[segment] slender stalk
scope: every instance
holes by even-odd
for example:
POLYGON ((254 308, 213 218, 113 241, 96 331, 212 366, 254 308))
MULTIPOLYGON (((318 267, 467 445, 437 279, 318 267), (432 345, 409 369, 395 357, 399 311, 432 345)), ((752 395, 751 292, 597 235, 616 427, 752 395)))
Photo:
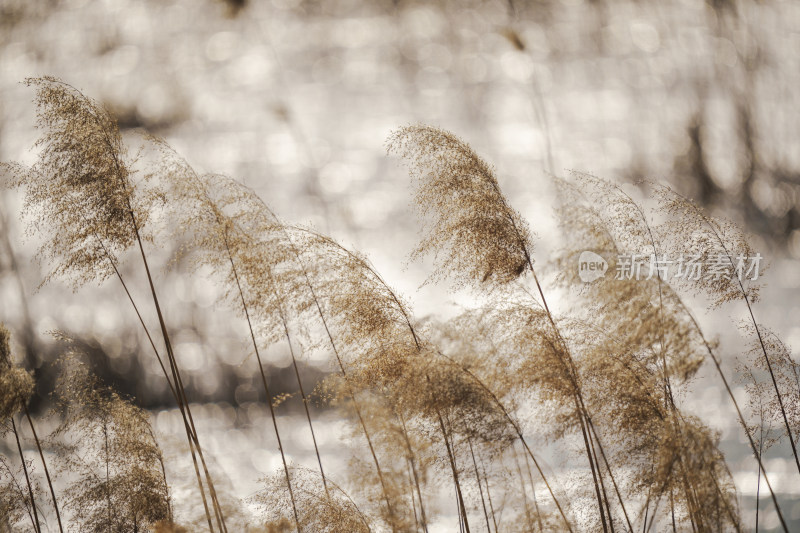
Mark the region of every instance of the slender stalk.
MULTIPOLYGON (((498 398, 483 382, 468 369, 456 363, 461 369, 475 380, 490 396, 502 411, 505 417, 512 426, 520 439, 546 485, 551 496, 569 531, 572 532, 572 527, 539 464, 529 447, 520 429, 498 398)), ((348 250, 337 243, 313 231, 303 228, 295 228, 301 231, 323 239, 335 246, 345 254, 359 263, 381 283, 400 310, 412 336, 418 351, 422 350, 419 338, 408 314, 394 292, 376 271, 368 264, 348 250)), ((439 355, 453 362, 453 360, 439 351, 439 355)))
MULTIPOLYGON (((470 533, 467 514, 461 487, 459 482, 458 469, 454 457, 455 450, 451 447, 451 443, 441 414, 437 407, 436 414, 439 425, 444 441, 452 473, 457 495, 457 501, 462 518, 464 528, 466 533, 470 533)), ((430 378, 426 375, 426 377, 430 386, 430 378)))
POLYGON ((583 402, 578 380, 578 372, 568 346, 559 329, 551 312, 540 283, 524 238, 515 221, 512 212, 496 182, 492 180, 490 182, 505 209, 505 214, 516 234, 518 244, 525 257, 525 262, 533 277, 543 307, 549 322, 562 348, 566 361, 562 361, 567 370, 567 374, 573 387, 577 405, 576 415, 580 424, 587 456, 592 471, 599 511, 604 532, 608 533, 608 528, 603 507, 603 502, 600 489, 596 475, 594 461, 585 427, 584 417, 588 418, 588 413, 583 402))
POLYGON ((467 441, 468 443, 473 465, 477 484, 479 491, 482 506, 486 522, 487 531, 491 532, 488 513, 480 476, 471 439, 468 437, 467 441))
MULTIPOLYGON (((598 476, 602 492, 603 499, 608 516, 609 526, 611 533, 615 532, 611 510, 608 496, 606 490, 605 483, 602 474, 601 466, 597 454, 597 450, 598 446, 595 446, 595 439, 592 438, 591 428, 589 428, 589 436, 593 457, 598 469, 598 476)), ((588 420, 587 425, 588 427, 588 420)))
MULTIPOLYGON (((162 453, 159 448, 158 459, 161 470, 167 504, 168 518, 170 525, 174 524, 172 502, 169 491, 169 484, 168 486, 166 471, 162 453)), ((147 428, 150 436, 155 446, 157 446, 157 441, 152 429, 148 424, 147 428)))
POLYGON ((191 431, 190 437, 193 442, 202 465, 210 493, 215 516, 220 532, 226 532, 223 515, 217 499, 212 479, 208 471, 199 441, 188 401, 174 354, 169 335, 157 295, 146 257, 136 221, 131 208, 130 213, 133 224, 138 245, 143 262, 165 345, 172 372, 177 394, 182 400, 191 431))
POLYGON ((27 406, 24 402, 22 405, 27 420, 31 429, 34 439, 43 467, 46 479, 50 492, 60 532, 64 531, 54 489, 47 464, 45 460, 42 448, 27 406))
MULTIPOLYGON (((759 529, 759 513, 760 507, 759 503, 760 497, 761 480, 762 472, 761 465, 760 462, 758 466, 757 481, 756 506, 755 527, 755 533, 758 533, 759 529)), ((763 455, 762 454, 763 448, 763 424, 761 430, 759 441, 759 456, 763 455)))
MULTIPOLYGON (((619 488, 610 466, 609 462, 602 446, 598 445, 599 450, 607 471, 612 482, 616 494, 624 515, 629 531, 633 531, 633 527, 629 517, 619 488)), ((599 444, 599 435, 598 435, 591 419, 588 419, 589 427, 593 435, 595 440, 599 444)))
POLYGON ((538 500, 536 494, 535 486, 532 473, 528 459, 527 455, 522 454, 524 458, 529 481, 530 482, 532 494, 534 502, 539 529, 543 532, 544 530, 542 522, 541 515, 538 504, 538 500))
POLYGON ((525 486, 525 481, 521 469, 517 455, 513 453, 516 469, 520 483, 521 494, 523 499, 527 525, 530 532, 533 533, 534 531, 533 521, 531 516, 529 504, 525 486))
POLYGON ((296 528, 298 533, 300 532, 300 523, 296 503, 285 456, 276 419, 272 396, 269 390, 263 364, 257 342, 255 336, 248 308, 240 282, 237 270, 229 249, 229 257, 233 274, 241 300, 246 319, 253 344, 262 382, 265 392, 281 457, 287 485, 290 496, 296 528))
POLYGON ((462 371, 472 378, 490 397, 500 409, 506 419, 514 430, 529 456, 533 462, 540 476, 544 482, 565 524, 570 532, 572 532, 572 526, 565 513, 539 463, 530 448, 519 426, 510 415, 504 405, 490 388, 470 370, 442 352, 436 352, 443 358, 460 367, 462 371))
POLYGON ((286 314, 283 308, 283 301, 278 292, 273 278, 271 269, 267 265, 266 270, 271 290, 277 301, 277 309, 282 325, 284 336, 287 342, 296 378, 310 431, 315 452, 318 463, 325 492, 329 495, 326 477, 324 471, 308 406, 308 399, 304 391, 289 329, 286 314))
POLYGON ((408 476, 410 491, 410 500, 411 500, 415 526, 415 531, 419 531, 421 523, 417 511, 416 500, 413 488, 413 478, 411 472, 410 464, 410 460, 406 460, 406 471, 408 476))
POLYGON ((110 460, 109 453, 108 434, 107 421, 104 414, 103 424, 105 463, 105 487, 107 507, 107 518, 109 531, 111 531, 112 519, 111 495, 110 490, 110 460))
POLYGON ((32 525, 37 533, 41 532, 41 527, 36 506, 32 485, 29 476, 28 470, 21 445, 19 436, 15 422, 12 415, 10 418, 12 426, 12 430, 15 437, 16 442, 21 461, 26 482, 29 493, 31 509, 32 509, 32 513, 28 513, 31 518, 32 525))
POLYGON ((312 422, 308 405, 309 401, 304 391, 297 363, 286 320, 283 317, 283 325, 286 338, 288 344, 294 370, 301 396, 312 439, 313 444, 319 467, 325 492, 328 494, 328 489, 327 482, 324 471, 312 422))
POLYGON ((408 454, 407 458, 410 464, 413 476, 419 502, 420 502, 420 510, 423 528, 426 533, 428 532, 427 522, 419 478, 418 472, 416 466, 415 456, 406 425, 405 419, 399 410, 395 410, 395 413, 401 422, 401 431, 404 443, 408 454))
POLYGON ((487 502, 488 501, 495 533, 498 533, 498 525, 494 508, 491 496, 489 481, 489 477, 481 460, 481 468, 483 471, 483 476, 486 487, 487 502))
POLYGON ((673 533, 676 533, 677 529, 676 526, 675 513, 673 493, 673 489, 671 487, 669 496, 670 500, 670 508, 672 528, 673 533))
MULTIPOLYGON (((96 237, 124 290, 133 308, 150 344, 166 380, 169 388, 179 408, 184 424, 184 428, 186 432, 196 477, 200 491, 203 505, 207 519, 210 532, 214 531, 212 524, 204 487, 198 464, 193 440, 192 431, 187 416, 182 396, 178 394, 167 371, 162 358, 155 344, 149 329, 145 323, 137 305, 130 292, 125 281, 120 272, 115 262, 100 238, 95 234, 96 237)), ((172 368, 172 361, 170 360, 170 365, 172 368)))

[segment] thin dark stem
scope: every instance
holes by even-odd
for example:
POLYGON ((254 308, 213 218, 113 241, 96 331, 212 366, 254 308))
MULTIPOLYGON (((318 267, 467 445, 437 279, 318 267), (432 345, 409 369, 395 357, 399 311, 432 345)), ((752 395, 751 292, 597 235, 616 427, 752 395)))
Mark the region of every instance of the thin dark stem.
POLYGON ((284 335, 288 345, 290 354, 304 409, 309 427, 316 456, 318 463, 323 484, 326 494, 328 494, 328 489, 327 482, 324 471, 308 406, 308 399, 305 393, 302 383, 287 320, 286 314, 283 308, 283 302, 277 290, 272 274, 271 269, 267 265, 266 270, 270 286, 277 301, 277 309, 282 325, 284 335))
POLYGON ((419 531, 421 523, 417 512, 416 499, 414 492, 413 485, 413 478, 411 472, 410 464, 410 460, 407 459, 406 464, 406 471, 408 476, 410 491, 410 500, 411 500, 415 526, 415 531, 419 531))
MULTIPOLYGON (((454 456, 455 450, 451 447, 451 443, 441 414, 436 408, 436 414, 438 422, 444 441, 452 473, 457 495, 457 501, 460 513, 462 517, 464 528, 466 533, 470 533, 466 509, 459 481, 458 470, 454 456)), ((430 378, 426 376, 429 386, 431 383, 430 378)))
POLYGON ((500 409, 506 419, 514 430, 524 447, 528 455, 533 462, 540 476, 544 482, 568 530, 572 532, 572 526, 565 513, 539 463, 527 443, 519 426, 513 419, 501 401, 487 385, 470 370, 442 352, 437 352, 439 356, 444 358, 457 366, 477 383, 490 397, 500 409))
MULTIPOLYGON (((581 428, 588 461, 591 467, 600 516, 604 532, 608 533, 608 528, 603 507, 603 501, 595 470, 595 465, 584 423, 584 417, 588 418, 588 412, 584 405, 578 381, 578 372, 568 346, 559 329, 551 312, 540 283, 525 239, 517 226, 512 210, 508 205, 495 179, 489 179, 490 184, 494 189, 504 209, 504 214, 513 228, 517 238, 517 243, 524 256, 527 267, 531 273, 548 320, 556 336, 564 351, 566 362, 562 361, 566 369, 567 375, 573 387, 577 405, 576 414, 581 428)), ((613 519, 609 516, 609 520, 613 519)))
POLYGON ((513 456, 520 484, 521 495, 523 499, 527 525, 530 532, 533 533, 534 531, 533 521, 531 516, 529 504, 525 486, 525 481, 521 469, 517 455, 514 450, 513 456))
POLYGON ((31 429, 38 452, 39 453, 46 479, 50 492, 60 532, 64 531, 54 489, 47 464, 45 460, 42 448, 27 406, 24 402, 23 407, 25 415, 31 429))
POLYGON ((673 489, 671 487, 670 489, 670 511, 671 515, 672 529, 673 533, 676 533, 677 529, 676 526, 675 513, 673 493, 673 489))
POLYGON ((304 391, 293 347, 286 320, 282 316, 284 330, 287 341, 294 370, 301 396, 313 443, 319 467, 325 492, 328 494, 328 487, 320 455, 308 405, 309 401, 304 391))
POLYGON ((595 440, 598 444, 597 448, 600 452, 602 458, 605 465, 613 486, 624 515, 629 531, 633 531, 633 527, 629 517, 620 491, 603 448, 600 444, 599 435, 598 435, 591 418, 587 419, 591 432, 593 435, 595 440))
POLYGON ((396 413, 401 422, 401 429, 404 443, 408 452, 408 457, 407 457, 411 467, 418 498, 420 505, 420 509, 423 528, 426 533, 428 532, 427 522, 418 472, 416 466, 415 455, 411 444, 406 425, 405 419, 400 411, 396 410, 396 413))
MULTIPOLYGON (((760 507, 759 502, 760 496, 761 478, 762 472, 761 465, 760 462, 758 466, 757 481, 756 506, 755 529, 755 533, 758 533, 759 529, 759 515, 760 507)), ((762 424, 759 442, 759 456, 761 456, 763 449, 763 426, 762 424)))
POLYGON ((105 462, 105 486, 107 509, 108 528, 110 532, 112 528, 112 509, 111 504, 110 481, 110 459, 109 455, 108 432, 107 421, 104 414, 103 426, 105 462))
MULTIPOLYGON (((145 269, 150 289, 160 326, 172 372, 177 394, 181 399, 191 429, 190 437, 193 442, 202 465, 211 497, 217 524, 221 532, 225 532, 224 518, 221 511, 211 477, 208 471, 199 442, 191 411, 171 344, 170 338, 162 312, 146 257, 136 221, 131 208, 130 213, 134 228, 135 234, 145 269)), ((206 515, 210 524, 210 516, 206 515)))
MULTIPOLYGON (((266 210, 276 221, 280 226, 302 271, 307 286, 325 330, 350 396, 359 422, 366 439, 376 470, 381 486, 382 492, 392 526, 394 529, 394 512, 389 498, 383 473, 368 430, 348 377, 344 364, 326 318, 305 264, 299 252, 285 226, 278 221, 274 213, 262 202, 266 210)), ((416 485, 419 498, 423 529, 427 532, 427 526, 422 498, 417 475, 414 468, 414 481, 416 485)), ((413 459, 410 460, 413 469, 413 459)))
POLYGON ((528 459, 527 455, 523 454, 523 458, 524 458, 529 481, 530 482, 532 494, 536 511, 537 520, 540 531, 544 532, 541 516, 538 504, 538 500, 536 494, 535 486, 532 473, 528 459))
POLYGON ((481 460, 481 468, 483 472, 483 476, 486 487, 487 502, 488 501, 495 533, 498 533, 498 526, 495 512, 491 496, 489 481, 489 477, 483 464, 481 460))
MULTIPOLYGON (((176 390, 148 328, 144 321, 137 305, 130 292, 124 279, 118 269, 117 265, 99 237, 95 235, 112 267, 126 294, 134 310, 160 366, 172 394, 175 399, 182 417, 189 444, 190 451, 203 505, 209 526, 209 530, 213 532, 213 528, 202 479, 200 472, 193 441, 192 431, 188 421, 184 404, 182 397, 176 390)), ((172 359, 169 360, 172 369, 172 359)))
POLYGON ((482 506, 486 522, 487 531, 491 532, 489 517, 483 490, 481 482, 481 477, 478 468, 472 443, 472 441, 468 436, 467 440, 473 465, 477 484, 479 491, 482 506))
POLYGON ((277 424, 274 408, 272 396, 269 390, 263 364, 253 328, 248 308, 233 259, 229 252, 229 257, 234 278, 238 289, 250 334, 253 344, 258 365, 270 412, 286 479, 287 486, 290 496, 297 531, 300 532, 300 523, 295 499, 291 483, 290 476, 277 424))
MULTIPOLYGON (((164 487, 167 506, 169 524, 174 524, 172 505, 167 478, 163 455, 159 447, 157 456, 161 470, 164 487)), ((151 427, 148 423, 147 429, 154 446, 158 447, 158 443, 151 427)))
POLYGON ((30 512, 28 512, 35 530, 37 533, 41 531, 41 527, 36 506, 32 485, 29 476, 27 465, 24 456, 15 422, 12 415, 10 418, 12 426, 12 430, 15 437, 16 442, 21 461, 26 482, 29 493, 31 509, 32 509, 32 516, 30 512))

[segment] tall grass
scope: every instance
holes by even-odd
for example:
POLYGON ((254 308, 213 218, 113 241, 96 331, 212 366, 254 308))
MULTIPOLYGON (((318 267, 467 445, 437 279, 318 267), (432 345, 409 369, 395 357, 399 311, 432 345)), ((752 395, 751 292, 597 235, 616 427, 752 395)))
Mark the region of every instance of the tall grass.
MULTIPOLYGON (((642 279, 615 278, 617 256, 692 253, 708 260, 721 255, 734 270, 739 258, 755 255, 744 233, 670 190, 655 185, 655 201, 638 202, 619 185, 582 173, 554 180, 559 199, 556 214, 565 243, 551 262, 535 262, 535 234, 502 190, 493 168, 454 134, 422 124, 401 128, 390 136, 387 149, 407 162, 424 233, 411 258, 434 257, 430 282, 472 290, 479 304, 447 320, 417 319, 410 304, 364 255, 313 229, 281 220, 253 191, 225 176, 198 173, 162 140, 144 136, 138 156, 130 157, 112 115, 76 89, 52 77, 28 80, 36 88, 40 127, 39 158, 34 166, 4 165, 25 195, 31 231, 43 237, 40 255, 52 268, 45 281, 64 278, 76 287, 116 277, 135 314, 181 414, 198 493, 180 495, 202 504, 204 528, 221 532, 238 527, 210 473, 159 297, 148 253, 154 246, 179 245, 178 256, 218 280, 224 300, 243 320, 271 417, 271 427, 263 428, 281 456, 281 469, 264 479, 262 490, 241 504, 259 508, 248 531, 426 531, 436 522, 457 531, 743 531, 739 497, 717 433, 682 407, 682 398, 697 386, 695 377, 705 364, 713 365, 749 444, 772 501, 772 510, 785 532, 790 531, 765 463, 764 427, 782 426, 769 443, 786 440, 795 456, 800 406, 800 373, 789 349, 755 318, 756 283, 706 276, 691 280, 689 290, 707 292, 711 307, 744 302, 752 321, 745 333, 755 340, 741 358, 752 410, 741 411, 718 344, 702 329, 681 295, 687 289, 657 269, 642 279), (316 441, 315 414, 298 362, 304 345, 329 351, 332 372, 316 388, 341 418, 352 423, 353 461, 349 480, 325 470, 326 452, 316 441), (314 470, 298 463, 285 443, 270 380, 266 347, 281 342, 289 352, 316 461, 314 470), (119 266, 131 255, 138 255, 153 308, 149 316, 135 299, 119 266), (608 260, 609 275, 588 283, 579 277, 578 260, 588 250, 608 260), (571 468, 568 475, 545 460, 555 447, 571 468), (160 338, 152 335, 147 323, 158 319, 160 338), (448 493, 447 511, 437 502, 448 493), (555 290, 564 296, 555 307, 555 290)), ((15 417, 25 410, 49 489, 53 512, 61 528, 60 502, 66 529, 81 531, 177 531, 197 518, 180 514, 192 502, 175 500, 161 449, 145 413, 91 376, 84 358, 68 343, 57 394, 58 429, 41 442, 25 405, 33 390, 32 376, 14 365, 5 330, 0 330, 3 427, 15 438, 15 456, 1 457, 0 527, 44 530, 51 513, 41 506, 45 495, 15 417), (54 449, 55 481, 46 468, 43 445, 54 449)))

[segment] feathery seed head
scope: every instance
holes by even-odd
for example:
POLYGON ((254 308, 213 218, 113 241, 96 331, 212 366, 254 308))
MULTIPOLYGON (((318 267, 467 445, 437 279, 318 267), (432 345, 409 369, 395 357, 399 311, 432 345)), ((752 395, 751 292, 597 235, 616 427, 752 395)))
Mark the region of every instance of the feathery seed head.
POLYGON ((403 128, 393 133, 387 141, 390 152, 397 153, 409 162, 410 173, 416 187, 414 199, 419 212, 426 221, 422 240, 412 255, 417 258, 433 253, 436 261, 436 270, 431 278, 453 277, 458 285, 471 284, 478 287, 502 285, 519 278, 529 266, 532 247, 530 231, 518 213, 509 206, 500 189, 492 168, 475 153, 470 146, 449 132, 424 125, 416 125, 403 128))

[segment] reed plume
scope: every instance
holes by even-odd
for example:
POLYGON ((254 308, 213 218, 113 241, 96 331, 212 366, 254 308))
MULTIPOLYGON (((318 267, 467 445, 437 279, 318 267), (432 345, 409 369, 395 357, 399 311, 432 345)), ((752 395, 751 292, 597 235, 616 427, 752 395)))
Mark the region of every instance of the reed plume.
POLYGON ((40 529, 34 498, 34 492, 25 461, 20 441, 20 432, 14 420, 14 415, 18 410, 23 412, 30 428, 41 462, 49 490, 59 529, 63 533, 63 527, 57 498, 41 443, 27 405, 29 399, 33 393, 34 387, 32 376, 23 370, 13 365, 9 342, 10 334, 4 325, 0 324, 0 410, 0 421, 7 416, 11 424, 11 428, 14 435, 28 486, 35 529, 40 529))
POLYGON ((672 237, 669 243, 676 253, 684 253, 687 246, 689 252, 700 256, 702 260, 716 264, 718 268, 710 268, 688 283, 705 292, 711 299, 712 308, 740 299, 745 303, 751 323, 773 390, 793 455, 798 473, 800 475, 800 457, 789 417, 790 413, 770 358, 770 347, 763 331, 754 314, 753 305, 758 299, 760 284, 756 282, 764 271, 760 268, 760 255, 755 252, 744 232, 730 221, 708 215, 694 202, 665 186, 655 186, 654 193, 659 201, 660 210, 668 217, 663 226, 663 233, 672 237))
POLYGON ((436 261, 436 269, 432 275, 435 280, 450 276, 460 285, 505 284, 518 278, 530 266, 532 246, 530 231, 517 211, 510 207, 502 193, 492 168, 485 162, 465 143, 449 132, 424 125, 415 125, 399 129, 390 136, 387 142, 389 152, 398 154, 408 161, 411 178, 415 184, 414 202, 425 223, 421 240, 411 257, 420 257, 433 253, 436 261))
MULTIPOLYGON (((293 466, 290 471, 297 507, 301 510, 300 523, 303 530, 324 533, 336 533, 340 532, 367 533, 372 531, 369 520, 345 491, 329 479, 328 483, 330 490, 321 489, 315 472, 293 466)), ((266 487, 251 499, 261 508, 262 519, 267 531, 288 531, 292 526, 292 504, 289 500, 286 484, 282 474, 265 478, 263 482, 266 487)))
POLYGON ((154 438, 146 412, 136 407, 94 377, 80 360, 81 354, 71 350, 62 359, 62 368, 56 390, 62 421, 52 437, 57 443, 61 472, 68 472, 71 478, 66 505, 73 513, 73 530, 84 532, 131 531, 152 531, 159 522, 173 523, 169 489, 163 468, 162 452, 154 438))
POLYGON ((40 491, 30 473, 32 466, 25 458, 20 440, 20 435, 14 417, 28 401, 34 390, 33 378, 29 373, 13 365, 10 347, 10 332, 0 323, 0 418, 3 422, 0 428, 0 433, 4 436, 10 431, 14 434, 21 465, 20 470, 24 475, 27 495, 18 483, 15 470, 6 459, 2 456, 2 486, 0 486, 0 520, 9 528, 20 521, 25 513, 29 516, 33 529, 38 533, 41 529, 35 498, 40 491))

